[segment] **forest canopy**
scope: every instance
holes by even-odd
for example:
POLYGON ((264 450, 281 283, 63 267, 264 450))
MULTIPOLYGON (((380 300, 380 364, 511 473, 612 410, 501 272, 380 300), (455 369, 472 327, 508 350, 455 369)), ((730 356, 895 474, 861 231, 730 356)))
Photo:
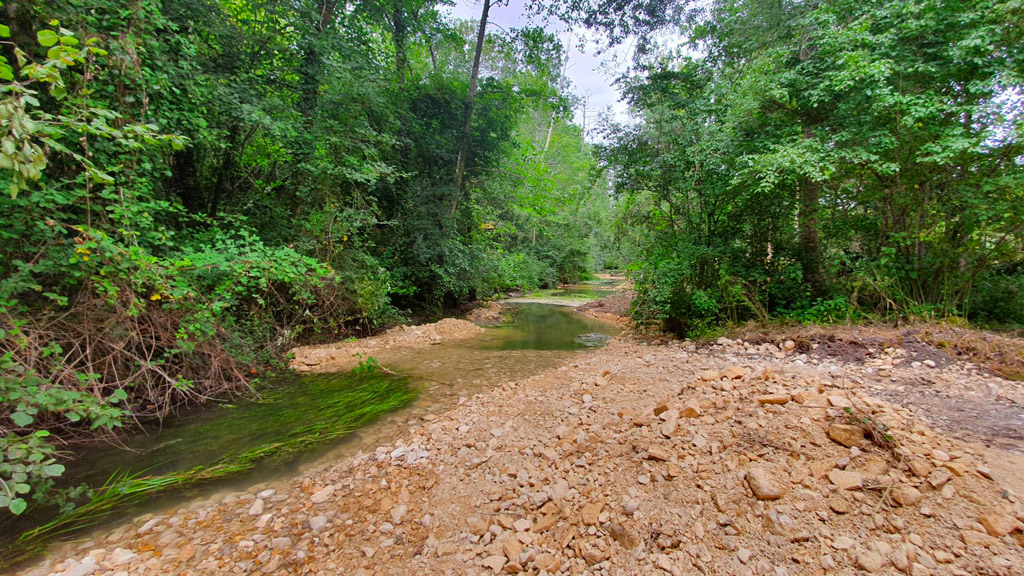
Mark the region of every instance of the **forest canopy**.
POLYGON ((782 316, 804 320, 839 321, 880 315, 941 317, 958 316, 995 325, 1019 326, 1024 320, 1024 142, 1020 139, 1024 96, 1020 2, 872 1, 766 2, 756 1, 695 3, 679 24, 687 43, 674 53, 651 58, 626 83, 625 95, 639 121, 613 127, 605 157, 614 174, 622 230, 638 239, 636 316, 682 334, 695 334, 721 323, 782 316))

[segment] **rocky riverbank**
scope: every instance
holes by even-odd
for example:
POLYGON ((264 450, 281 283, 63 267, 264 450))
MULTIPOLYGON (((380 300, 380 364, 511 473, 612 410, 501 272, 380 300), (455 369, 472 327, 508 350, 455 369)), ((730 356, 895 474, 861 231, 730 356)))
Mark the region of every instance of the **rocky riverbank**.
POLYGON ((484 329, 470 321, 450 318, 434 323, 417 326, 400 326, 389 330, 382 334, 368 338, 341 342, 329 345, 320 345, 295 348, 288 353, 291 357, 290 367, 301 372, 322 372, 345 371, 357 366, 359 362, 381 351, 397 347, 414 348, 430 346, 458 340, 482 333, 484 329))
POLYGON ((1020 574, 1024 561, 1021 447, 1013 438, 997 444, 985 427, 948 436, 929 426, 934 407, 905 399, 908 389, 934 385, 1021 416, 1020 386, 953 359, 910 361, 915 351, 892 346, 874 349, 862 358, 846 358, 825 346, 784 340, 756 344, 725 340, 698 350, 689 342, 649 345, 626 337, 560 368, 468 398, 446 414, 427 414, 398 442, 315 469, 289 481, 257 486, 143 517, 79 543, 61 547, 23 575, 242 574, 418 575, 425 574, 758 574, 1020 574))

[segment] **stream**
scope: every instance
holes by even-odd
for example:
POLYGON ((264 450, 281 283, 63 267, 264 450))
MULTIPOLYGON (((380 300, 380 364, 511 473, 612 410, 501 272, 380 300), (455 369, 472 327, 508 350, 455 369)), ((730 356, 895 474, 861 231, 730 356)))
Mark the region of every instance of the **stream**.
MULTIPOLYGON (((161 475, 215 463, 223 458, 277 443, 285 443, 299 431, 319 426, 329 429, 345 402, 366 401, 357 394, 383 387, 411 387, 418 392, 412 401, 385 414, 357 430, 281 457, 268 457, 251 470, 225 480, 167 491, 116 515, 109 520, 178 505, 183 501, 293 476, 307 469, 392 442, 423 423, 423 416, 442 413, 456 406, 461 398, 488 391, 502 382, 520 380, 557 366, 584 350, 602 345, 620 331, 615 325, 574 312, 570 307, 531 303, 514 304, 511 323, 486 329, 482 334, 425 347, 391 347, 373 353, 380 365, 402 376, 389 376, 381 373, 358 375, 348 372, 317 374, 284 373, 273 377, 261 387, 262 399, 200 409, 165 423, 160 429, 126 438, 122 446, 93 445, 69 465, 64 480, 68 485, 87 484, 98 487, 114 474, 161 475)), ((580 286, 582 302, 610 292, 606 286, 580 286)))

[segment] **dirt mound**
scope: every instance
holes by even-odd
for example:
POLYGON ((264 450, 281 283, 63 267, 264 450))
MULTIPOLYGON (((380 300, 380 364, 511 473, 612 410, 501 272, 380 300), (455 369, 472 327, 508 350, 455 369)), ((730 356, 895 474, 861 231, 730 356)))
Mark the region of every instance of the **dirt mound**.
POLYGON ((624 320, 629 318, 630 308, 632 302, 635 296, 635 292, 631 289, 627 288, 619 290, 608 296, 582 305, 577 307, 577 311, 591 315, 600 316, 609 316, 624 320))
POLYGON ((415 347, 439 344, 445 341, 461 339, 481 333, 484 329, 468 321, 448 318, 435 323, 417 326, 402 326, 394 328, 380 335, 365 339, 347 341, 321 346, 314 346, 295 348, 288 353, 294 356, 289 366, 298 371, 328 372, 348 370, 357 365, 361 360, 379 350, 399 346, 415 347))
POLYGON ((505 313, 501 305, 496 302, 484 302, 472 309, 466 316, 467 320, 479 325, 490 326, 494 326, 503 324, 505 320, 505 313))

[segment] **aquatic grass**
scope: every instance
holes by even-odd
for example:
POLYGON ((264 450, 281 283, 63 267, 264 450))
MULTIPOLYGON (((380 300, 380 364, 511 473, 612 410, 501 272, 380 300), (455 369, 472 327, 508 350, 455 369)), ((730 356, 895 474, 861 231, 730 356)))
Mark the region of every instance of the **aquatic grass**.
POLYGON ((153 495, 239 475, 260 466, 286 462, 324 443, 355 431, 382 415, 406 405, 416 397, 418 391, 409 385, 409 379, 385 374, 371 374, 355 378, 355 385, 347 385, 340 391, 331 386, 339 380, 351 384, 351 375, 323 375, 307 377, 308 393, 334 394, 335 398, 311 408, 302 402, 288 402, 296 390, 286 385, 268 391, 258 405, 273 408, 273 417, 257 422, 243 422, 253 414, 235 412, 195 431, 197 436, 215 434, 219 431, 247 424, 252 430, 273 431, 275 437, 248 449, 227 454, 208 464, 156 475, 141 472, 117 471, 92 493, 88 501, 19 536, 6 550, 0 566, 5 567, 41 552, 45 544, 55 538, 98 524, 115 512, 126 510, 153 495), (296 421, 306 423, 295 427, 296 421))

